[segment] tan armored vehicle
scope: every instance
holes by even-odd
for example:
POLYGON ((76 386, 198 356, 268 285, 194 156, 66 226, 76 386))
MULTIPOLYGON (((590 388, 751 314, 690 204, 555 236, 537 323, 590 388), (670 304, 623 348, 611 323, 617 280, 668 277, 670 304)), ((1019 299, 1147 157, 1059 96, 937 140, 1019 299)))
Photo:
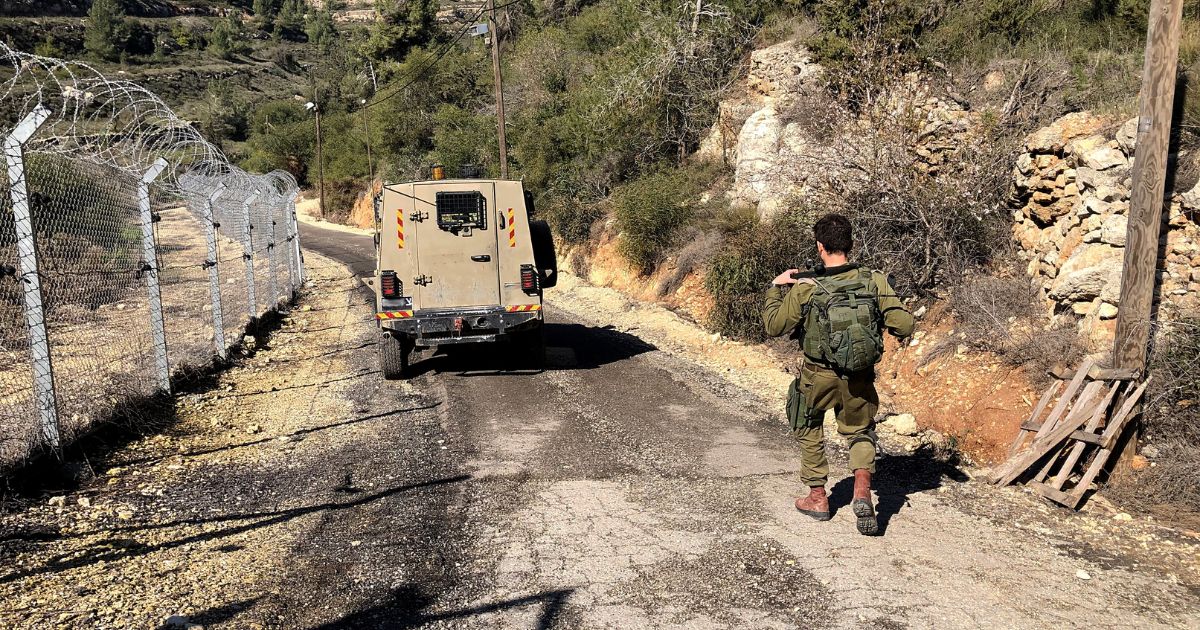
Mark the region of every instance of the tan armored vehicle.
POLYGON ((542 291, 557 284, 557 263, 548 225, 532 219, 532 198, 519 181, 472 179, 436 180, 386 185, 375 201, 377 265, 375 278, 376 316, 380 328, 379 357, 384 378, 393 379, 407 377, 414 351, 443 345, 501 341, 510 342, 513 355, 541 368, 545 353, 543 330, 542 291))

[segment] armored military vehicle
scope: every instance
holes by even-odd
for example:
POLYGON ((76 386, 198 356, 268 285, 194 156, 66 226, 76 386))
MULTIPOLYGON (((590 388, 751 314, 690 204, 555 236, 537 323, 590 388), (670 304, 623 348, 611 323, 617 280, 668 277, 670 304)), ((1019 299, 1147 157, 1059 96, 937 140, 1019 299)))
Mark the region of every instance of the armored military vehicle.
POLYGON ((376 317, 381 335, 377 349, 384 378, 395 379, 409 377, 414 352, 452 344, 506 342, 505 351, 525 365, 541 367, 545 354, 541 292, 556 285, 557 265, 550 229, 545 222, 533 220, 533 200, 520 181, 476 179, 442 179, 436 167, 430 180, 386 185, 375 199, 377 266, 373 283, 376 299, 376 317))

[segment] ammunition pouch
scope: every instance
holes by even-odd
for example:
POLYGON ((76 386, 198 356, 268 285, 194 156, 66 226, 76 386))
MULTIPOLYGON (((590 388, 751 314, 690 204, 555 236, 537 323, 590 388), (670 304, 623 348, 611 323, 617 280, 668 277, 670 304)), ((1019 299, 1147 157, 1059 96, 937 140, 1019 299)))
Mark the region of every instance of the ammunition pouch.
POLYGON ((811 409, 807 403, 805 389, 802 379, 795 378, 789 388, 786 406, 786 414, 791 430, 795 432, 805 428, 823 425, 824 411, 811 409))

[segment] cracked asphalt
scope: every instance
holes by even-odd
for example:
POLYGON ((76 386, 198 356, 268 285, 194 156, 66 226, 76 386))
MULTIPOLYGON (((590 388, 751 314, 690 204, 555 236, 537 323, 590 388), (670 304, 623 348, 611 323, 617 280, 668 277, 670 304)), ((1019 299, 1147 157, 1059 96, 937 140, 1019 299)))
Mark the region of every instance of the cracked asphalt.
POLYGON ((0 627, 52 627, 359 628, 852 628, 1199 627, 1195 539, 1186 535, 1169 543, 1174 563, 1138 554, 1139 523, 1109 549, 1120 561, 1099 561, 1078 551, 1092 543, 1079 520, 1031 507, 1023 496, 970 483, 966 473, 926 452, 887 448, 880 464, 878 500, 885 535, 866 539, 855 532, 844 456, 834 437, 832 501, 838 512, 828 524, 804 519, 791 507, 799 487, 797 449, 772 405, 718 375, 609 323, 619 317, 564 295, 548 294, 549 365, 544 372, 508 372, 501 348, 473 348, 427 358, 409 383, 384 382, 377 373, 370 297, 353 279, 374 269, 370 237, 302 226, 313 285, 281 323, 231 368, 181 394, 170 422, 161 432, 120 441, 88 460, 95 477, 62 488, 49 481, 7 499, 0 517, 0 627))

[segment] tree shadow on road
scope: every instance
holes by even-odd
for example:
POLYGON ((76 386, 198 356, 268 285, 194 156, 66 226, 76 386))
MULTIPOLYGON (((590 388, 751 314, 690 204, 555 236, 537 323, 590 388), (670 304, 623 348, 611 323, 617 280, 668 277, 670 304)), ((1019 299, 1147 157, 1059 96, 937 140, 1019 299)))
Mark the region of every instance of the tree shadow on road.
MULTIPOLYGON (((350 501, 333 501, 319 504, 276 510, 226 514, 217 516, 188 518, 162 523, 105 528, 108 533, 131 533, 139 531, 247 520, 251 522, 196 533, 152 544, 147 544, 132 538, 107 538, 97 541, 81 552, 72 552, 49 558, 39 566, 25 568, 0 575, 0 585, 36 575, 54 573, 100 562, 112 562, 197 543, 208 542, 283 523, 311 514, 352 509, 396 495, 471 480, 470 474, 451 477, 401 485, 375 492, 350 501)), ((88 535, 87 531, 74 536, 88 535)))
POLYGON ((519 598, 442 612, 428 610, 435 602, 419 585, 406 584, 392 591, 388 600, 378 605, 355 612, 335 621, 317 627, 313 630, 347 630, 360 628, 403 629, 443 623, 496 612, 536 605, 541 605, 541 611, 533 628, 545 630, 563 625, 559 623, 563 608, 574 589, 562 589, 543 592, 519 598))
MULTIPOLYGON (((885 535, 891 520, 905 507, 909 506, 909 497, 914 494, 925 492, 941 487, 948 481, 956 483, 966 482, 969 478, 960 468, 957 456, 940 453, 928 445, 923 445, 914 452, 897 455, 880 452, 877 464, 877 474, 873 476, 873 489, 877 497, 876 510, 879 526, 879 535, 885 535)), ((830 507, 835 514, 840 508, 849 506, 853 495, 854 476, 848 476, 835 484, 830 493, 830 507)))

